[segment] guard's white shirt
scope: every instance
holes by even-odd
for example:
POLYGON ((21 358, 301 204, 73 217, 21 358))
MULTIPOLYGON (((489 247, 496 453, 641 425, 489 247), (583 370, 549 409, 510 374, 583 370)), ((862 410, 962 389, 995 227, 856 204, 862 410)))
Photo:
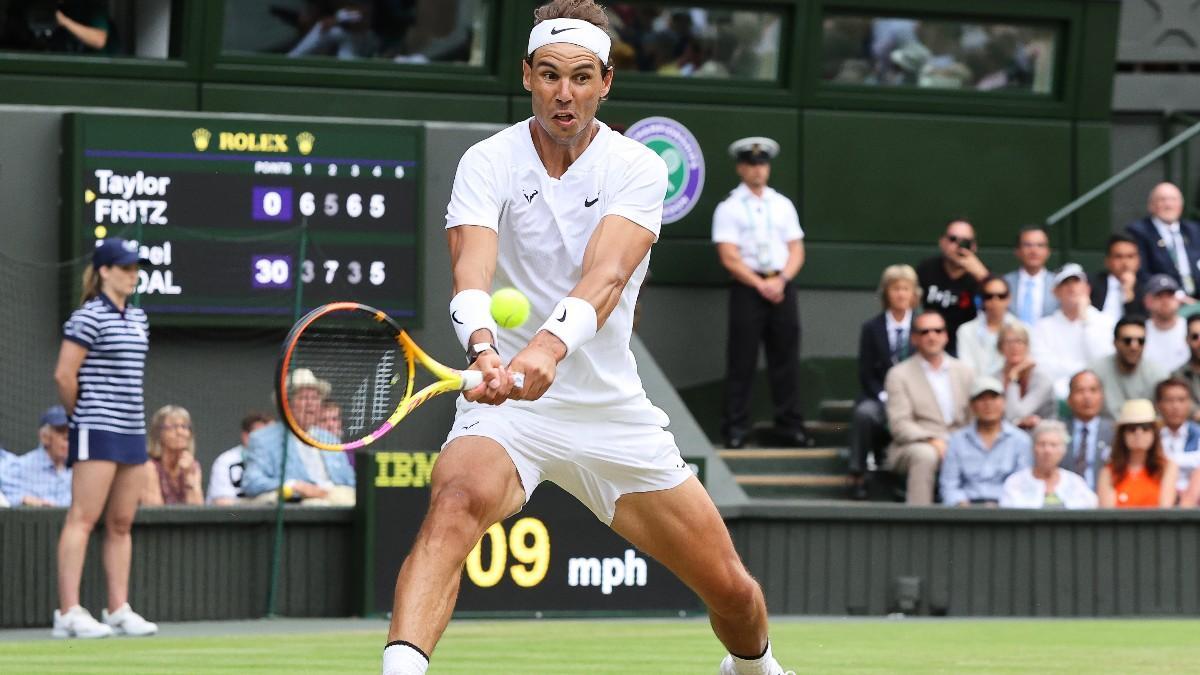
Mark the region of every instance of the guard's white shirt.
POLYGON ((1147 320, 1145 324, 1146 330, 1146 341, 1144 349, 1144 357, 1160 366, 1164 372, 1169 373, 1174 371, 1190 360, 1190 349, 1186 341, 1186 331, 1187 321, 1176 315, 1174 324, 1166 330, 1159 329, 1152 320, 1147 320))
POLYGON ((919 359, 920 365, 934 393, 943 417, 945 425, 953 424, 955 411, 953 389, 949 374, 948 358, 944 356, 939 367, 935 368, 924 356, 919 359))
POLYGON ((713 215, 712 238, 715 243, 728 243, 737 245, 743 262, 756 272, 766 273, 782 271, 788 259, 788 243, 804 236, 795 207, 790 199, 769 187, 764 187, 762 197, 756 196, 743 182, 731 192, 729 196, 718 205, 713 215))
POLYGON ((1115 323, 1112 318, 1087 304, 1079 319, 1070 321, 1060 309, 1036 322, 1031 333, 1031 351, 1039 370, 1043 369, 1054 382, 1056 396, 1060 399, 1067 399, 1070 377, 1084 369, 1092 362, 1114 353, 1113 334, 1115 323))
MULTIPOLYGON (((599 130, 582 155, 575 160, 561 178, 550 178, 533 144, 528 118, 470 147, 459 162, 446 217, 446 228, 475 224, 498 232, 498 255, 493 287, 513 286, 530 298, 531 318, 519 328, 499 330, 498 347, 505 361, 524 348, 561 298, 567 296, 581 279, 583 254, 603 215, 623 216, 658 236, 667 186, 667 168, 661 157, 645 146, 614 132, 597 120, 599 130)), ((630 347, 635 303, 648 267, 648 254, 635 269, 618 303, 597 335, 559 363, 552 387, 538 401, 510 401, 504 404, 580 419, 618 420, 667 426, 669 419, 645 395, 630 347)), ((460 398, 460 409, 474 405, 460 398)))

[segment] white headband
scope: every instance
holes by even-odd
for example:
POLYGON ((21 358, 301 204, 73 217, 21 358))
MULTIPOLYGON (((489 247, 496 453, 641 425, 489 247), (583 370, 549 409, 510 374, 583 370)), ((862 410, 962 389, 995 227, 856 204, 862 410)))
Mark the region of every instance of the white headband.
POLYGON ((577 19, 557 18, 542 21, 533 27, 530 34, 526 55, 532 55, 537 48, 554 43, 569 43, 585 48, 597 55, 603 65, 607 66, 611 47, 611 38, 604 30, 589 22, 577 19))

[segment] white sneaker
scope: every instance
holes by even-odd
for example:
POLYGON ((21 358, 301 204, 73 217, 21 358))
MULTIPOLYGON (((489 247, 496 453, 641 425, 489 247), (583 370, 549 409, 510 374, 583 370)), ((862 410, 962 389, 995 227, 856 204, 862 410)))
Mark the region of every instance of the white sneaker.
POLYGON ((103 622, 117 634, 122 634, 130 636, 145 636, 154 635, 158 629, 156 624, 148 621, 132 610, 129 604, 125 603, 116 611, 110 614, 106 609, 101 611, 103 622))
POLYGON ((52 637, 57 638, 81 638, 88 639, 110 637, 113 633, 113 628, 95 620, 91 614, 83 607, 77 605, 68 610, 65 614, 56 609, 54 615, 52 637))
MULTIPOLYGON (((738 675, 734 668, 733 656, 727 654, 720 666, 719 675, 738 675)), ((779 662, 772 657, 769 671, 770 675, 796 675, 795 671, 784 671, 779 662)))

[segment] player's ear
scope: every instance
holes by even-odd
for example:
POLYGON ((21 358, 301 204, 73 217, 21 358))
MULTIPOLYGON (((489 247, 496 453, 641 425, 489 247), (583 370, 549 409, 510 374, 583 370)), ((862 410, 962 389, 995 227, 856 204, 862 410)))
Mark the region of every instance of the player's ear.
POLYGON ((603 87, 601 94, 601 99, 607 99, 610 92, 613 81, 614 73, 614 67, 609 66, 604 68, 602 77, 603 87))
POLYGON ((532 90, 532 86, 531 81, 532 71, 530 63, 528 59, 522 59, 522 79, 524 90, 531 92, 532 90))

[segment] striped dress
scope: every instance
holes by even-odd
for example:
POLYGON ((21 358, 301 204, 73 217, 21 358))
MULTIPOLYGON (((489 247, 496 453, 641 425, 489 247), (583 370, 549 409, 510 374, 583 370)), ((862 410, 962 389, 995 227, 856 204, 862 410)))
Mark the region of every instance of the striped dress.
POLYGON ((127 305, 122 313, 107 296, 101 294, 73 312, 63 326, 63 337, 84 347, 88 351, 78 374, 78 393, 75 407, 70 416, 70 452, 67 465, 86 460, 105 460, 128 464, 138 464, 146 462, 145 419, 143 389, 145 359, 148 351, 149 328, 144 310, 127 305))

